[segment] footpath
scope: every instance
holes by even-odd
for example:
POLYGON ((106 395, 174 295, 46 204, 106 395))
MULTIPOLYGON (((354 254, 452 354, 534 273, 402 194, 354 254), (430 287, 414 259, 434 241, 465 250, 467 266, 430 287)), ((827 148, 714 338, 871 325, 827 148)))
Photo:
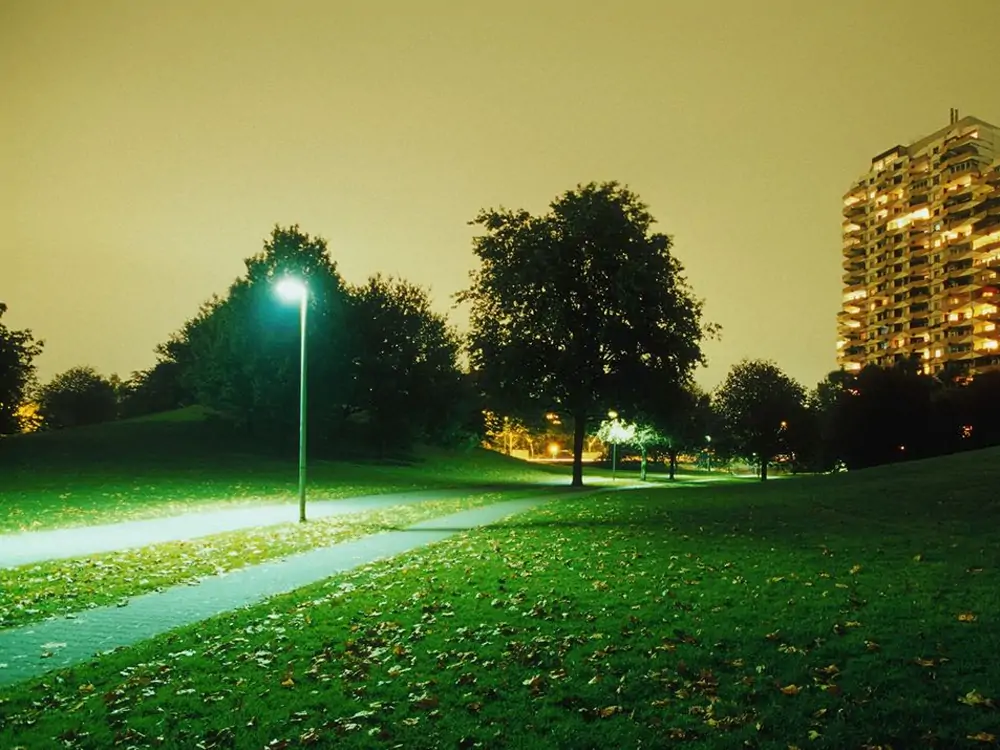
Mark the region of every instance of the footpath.
MULTIPOLYGON (((298 521, 298 506, 290 503, 262 505, 248 505, 108 524, 73 527, 0 535, 0 568, 11 568, 38 562, 72 558, 147 546, 159 543, 189 540, 214 534, 298 521)), ((310 500, 307 509, 308 518, 315 519, 344 515, 426 501, 454 498, 498 488, 484 486, 475 488, 426 490, 328 500, 310 500)))
MULTIPOLYGON (((107 606, 67 616, 0 632, 0 687, 36 677, 47 672, 85 662, 109 650, 130 645, 234 609, 249 606, 362 565, 410 551, 477 527, 495 523, 567 494, 540 489, 537 496, 505 501, 418 523, 403 530, 388 531, 255 565, 206 579, 194 586, 183 585, 131 598, 126 606, 107 606)), ((34 560, 76 556, 166 541, 158 529, 168 518, 109 525, 99 532, 93 527, 0 537, 0 565, 23 564, 11 562, 31 558, 30 547, 44 544, 34 560), (8 541, 21 536, 34 540, 7 549, 8 541), (63 531, 75 534, 58 536, 63 531)), ((413 492, 310 505, 312 517, 365 510, 373 507, 457 496, 470 490, 413 492)), ((252 514, 224 511, 212 533, 285 521, 292 506, 282 505, 279 520, 260 520, 271 518, 259 508, 248 509, 252 514)), ((197 529, 200 536, 206 527, 202 523, 212 514, 193 514, 171 520, 178 533, 197 529)), ((586 489, 582 494, 610 489, 586 489)))

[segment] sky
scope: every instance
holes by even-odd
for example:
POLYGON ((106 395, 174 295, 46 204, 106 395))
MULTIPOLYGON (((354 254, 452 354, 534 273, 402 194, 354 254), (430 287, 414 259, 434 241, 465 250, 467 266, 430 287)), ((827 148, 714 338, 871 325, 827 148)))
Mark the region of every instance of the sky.
POLYGON ((583 182, 613 180, 626 184, 644 200, 673 245, 708 319, 722 326, 721 337, 704 345, 710 364, 696 378, 710 388, 741 358, 769 358, 808 387, 835 368, 835 316, 840 304, 841 196, 877 153, 947 125, 950 107, 1000 125, 996 48, 1000 0, 966 0, 955 7, 927 0, 698 0, 512 0, 486 3, 473 0, 220 0, 120 1, 0 0, 0 299, 10 306, 3 323, 32 330, 47 343, 37 365, 42 382, 77 364, 124 376, 155 363, 154 347, 182 326, 213 293, 223 293, 277 222, 323 236, 345 280, 357 284, 373 273, 395 274, 430 289, 436 308, 464 329, 464 311, 451 309, 475 264, 470 221, 481 208, 504 206, 542 213, 555 197, 583 182))

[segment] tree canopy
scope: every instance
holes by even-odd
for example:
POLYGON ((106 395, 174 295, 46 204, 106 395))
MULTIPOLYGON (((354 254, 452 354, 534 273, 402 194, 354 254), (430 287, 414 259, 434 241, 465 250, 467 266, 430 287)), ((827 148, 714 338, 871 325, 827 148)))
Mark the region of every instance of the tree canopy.
POLYGON ((636 413, 662 389, 688 380, 694 368, 704 361, 700 345, 704 334, 701 302, 692 295, 679 261, 671 254, 672 240, 665 234, 652 232, 653 217, 635 194, 615 182, 581 185, 557 198, 544 215, 534 216, 523 210, 492 209, 481 211, 472 223, 482 231, 472 246, 481 266, 471 274, 471 285, 458 298, 471 304, 469 354, 471 368, 493 412, 528 417, 549 410, 568 415, 574 422, 573 485, 582 485, 582 452, 587 423, 612 409, 636 413))
MULTIPOLYGON (((35 371, 34 360, 42 351, 43 342, 36 340, 30 330, 20 330, 10 329, 0 321, 0 435, 13 434, 21 431, 22 426, 18 411, 27 397, 28 390, 33 381, 35 371)), ((0 302, 0 319, 6 311, 8 306, 0 302)))
POLYGON ((805 411, 805 392, 802 386, 782 372, 773 362, 762 360, 743 360, 732 367, 727 377, 715 393, 714 404, 726 431, 724 438, 728 440, 732 449, 747 458, 755 457, 761 468, 761 479, 766 481, 768 464, 788 445, 788 427, 798 421, 805 411))
POLYGON ((432 310, 429 296, 425 290, 403 280, 375 275, 363 285, 348 289, 348 302, 352 359, 352 408, 365 414, 369 430, 368 440, 382 449, 404 446, 417 438, 440 442, 458 417, 455 408, 460 405, 461 375, 457 363, 460 342, 443 317, 432 310))
POLYGON ((45 429, 58 429, 96 424, 114 420, 118 415, 118 391, 113 380, 102 376, 92 367, 79 365, 58 375, 40 389, 38 398, 40 415, 45 429))
POLYGON ((309 355, 310 430, 320 435, 330 432, 342 414, 350 358, 344 354, 344 286, 322 238, 312 237, 295 226, 284 228, 275 226, 262 251, 245 260, 246 273, 232 283, 226 296, 212 298, 160 351, 183 368, 182 382, 200 404, 215 410, 259 438, 295 438, 293 426, 297 419, 298 351, 300 338, 298 310, 277 298, 274 285, 282 276, 295 276, 308 286, 308 315, 307 336, 309 355))

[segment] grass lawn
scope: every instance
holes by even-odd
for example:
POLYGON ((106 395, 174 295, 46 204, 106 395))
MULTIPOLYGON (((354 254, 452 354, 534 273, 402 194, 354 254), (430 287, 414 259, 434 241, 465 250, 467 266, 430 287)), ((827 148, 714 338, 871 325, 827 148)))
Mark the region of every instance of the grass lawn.
MULTIPOLYGON (((236 439, 195 407, 164 415, 57 432, 10 437, 0 441, 0 533, 98 523, 180 513, 195 508, 204 509, 226 504, 294 502, 297 479, 297 460, 294 454, 282 460, 266 454, 245 440, 236 439)), ((313 459, 308 466, 310 496, 329 499, 421 489, 549 482, 570 477, 567 468, 532 465, 479 449, 460 452, 423 449, 401 460, 344 462, 313 459)))
POLYGON ((405 527, 422 521, 497 502, 540 492, 535 489, 471 494, 462 498, 437 500, 315 520, 305 524, 291 523, 212 535, 191 540, 157 544, 129 550, 45 562, 0 570, 0 629, 10 628, 103 605, 122 604, 130 597, 175 585, 193 583, 204 577, 223 574, 237 569, 378 532, 405 527))
POLYGON ((91 664, 0 691, 0 747, 139 748, 457 747, 940 748, 985 747, 997 743, 1000 694, 1000 502, 996 494, 1000 451, 985 451, 862 472, 761 484, 712 484, 561 499, 498 526, 463 534, 421 551, 383 562, 100 658, 91 664))

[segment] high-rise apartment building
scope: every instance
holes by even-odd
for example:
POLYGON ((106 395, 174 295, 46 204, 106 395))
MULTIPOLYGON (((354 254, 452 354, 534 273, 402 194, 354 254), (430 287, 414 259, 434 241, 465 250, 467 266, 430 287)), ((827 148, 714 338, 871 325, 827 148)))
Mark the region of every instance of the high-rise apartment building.
POLYGON ((872 158, 871 169, 857 180, 843 198, 843 307, 838 316, 838 364, 852 372, 870 364, 888 366, 911 359, 926 373, 938 373, 947 367, 953 374, 974 374, 1000 365, 1000 128, 973 117, 959 118, 957 110, 952 111, 949 125, 907 146, 897 145, 872 158))

